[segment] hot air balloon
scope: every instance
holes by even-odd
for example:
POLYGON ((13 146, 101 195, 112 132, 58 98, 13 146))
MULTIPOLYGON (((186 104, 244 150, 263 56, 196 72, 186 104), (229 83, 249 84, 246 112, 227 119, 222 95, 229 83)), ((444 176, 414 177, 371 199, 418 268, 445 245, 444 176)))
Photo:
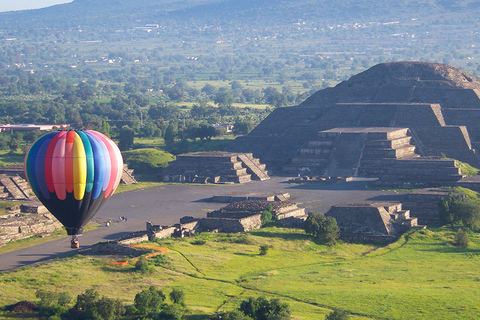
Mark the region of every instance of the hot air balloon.
POLYGON ((72 235, 72 248, 78 248, 78 235, 82 234, 83 228, 115 191, 119 183, 123 168, 123 161, 120 151, 114 142, 99 132, 89 130, 83 131, 70 130, 52 132, 38 139, 30 148, 25 157, 24 164, 25 174, 34 193, 46 208, 65 226, 68 235, 72 235))

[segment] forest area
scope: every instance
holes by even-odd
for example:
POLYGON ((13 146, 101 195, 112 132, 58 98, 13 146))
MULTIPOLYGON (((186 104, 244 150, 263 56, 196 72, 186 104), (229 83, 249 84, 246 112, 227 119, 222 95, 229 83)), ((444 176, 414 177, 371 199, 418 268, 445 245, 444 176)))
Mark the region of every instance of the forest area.
MULTIPOLYGON (((227 134, 225 126, 234 124, 233 135, 248 133, 275 108, 295 106, 320 89, 330 87, 379 63, 408 60, 446 63, 477 75, 480 68, 475 58, 478 54, 478 5, 471 1, 444 2, 440 1, 401 1, 394 8, 379 1, 354 3, 350 1, 317 2, 313 1, 294 2, 275 0, 258 3, 254 1, 141 1, 116 5, 111 1, 77 0, 70 3, 43 9, 0 13, 0 123, 70 124, 72 128, 100 130, 116 139, 125 138, 121 146, 124 151, 132 148, 132 138, 163 138, 166 144, 209 139, 227 134)), ((12 135, 0 134, 0 149, 15 149, 16 142, 35 138, 18 134, 12 135)))

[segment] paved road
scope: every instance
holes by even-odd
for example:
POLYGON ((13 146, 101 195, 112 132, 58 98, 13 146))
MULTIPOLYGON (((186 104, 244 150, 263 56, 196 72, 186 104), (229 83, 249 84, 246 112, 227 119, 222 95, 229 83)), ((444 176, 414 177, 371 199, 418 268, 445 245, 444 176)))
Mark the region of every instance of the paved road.
POLYGON ((202 200, 212 196, 234 193, 259 192, 269 193, 286 192, 290 193, 292 201, 307 209, 306 212, 312 211, 327 212, 331 205, 367 201, 400 201, 403 195, 393 191, 372 190, 367 188, 368 180, 360 180, 352 182, 329 185, 299 185, 287 183, 288 178, 282 177, 275 177, 270 180, 261 182, 255 181, 238 185, 204 185, 200 186, 178 185, 168 185, 141 190, 137 190, 114 195, 105 206, 101 209, 96 218, 101 221, 117 221, 120 216, 128 218, 125 222, 112 223, 109 227, 102 227, 85 233, 80 239, 81 248, 77 250, 70 250, 70 238, 65 238, 24 249, 0 255, 0 271, 8 270, 43 261, 75 254, 101 241, 114 240, 128 233, 145 229, 146 222, 150 221, 155 224, 170 225, 179 222, 179 218, 187 215, 197 217, 206 217, 206 212, 221 208, 225 204, 211 203, 202 200))

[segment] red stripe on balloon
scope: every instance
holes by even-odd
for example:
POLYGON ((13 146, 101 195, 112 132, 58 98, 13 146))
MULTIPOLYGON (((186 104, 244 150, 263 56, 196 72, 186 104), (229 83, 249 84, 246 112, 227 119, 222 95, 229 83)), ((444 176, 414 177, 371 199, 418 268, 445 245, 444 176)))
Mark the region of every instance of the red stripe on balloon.
POLYGON ((52 169, 53 169, 52 163, 53 159, 53 155, 55 148, 56 145, 61 136, 66 133, 63 131, 55 135, 52 139, 48 147, 45 157, 45 177, 48 190, 53 193, 55 190, 53 179, 52 169))

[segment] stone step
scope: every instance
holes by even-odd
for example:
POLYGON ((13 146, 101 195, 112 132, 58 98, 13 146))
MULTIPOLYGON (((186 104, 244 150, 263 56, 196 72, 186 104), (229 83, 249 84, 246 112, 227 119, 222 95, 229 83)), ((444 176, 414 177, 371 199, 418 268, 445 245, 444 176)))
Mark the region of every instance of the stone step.
POLYGON ((304 148, 300 149, 300 155, 303 156, 317 155, 320 156, 327 156, 331 153, 331 149, 323 148, 304 148))
POLYGON ((394 149, 402 147, 411 145, 411 143, 412 137, 401 137, 403 138, 399 138, 391 140, 367 140, 366 143, 366 147, 369 148, 392 148, 394 149))
POLYGON ((363 157, 369 159, 375 159, 392 158, 396 159, 404 157, 410 157, 414 155, 415 153, 415 146, 409 146, 411 145, 403 147, 396 149, 372 149, 368 148, 364 149, 363 157))
POLYGON ((239 154, 238 157, 247 167, 253 174, 253 176, 257 178, 262 181, 270 179, 270 178, 266 172, 258 167, 255 163, 256 162, 252 161, 251 156, 250 157, 246 154, 239 154))
POLYGON ((23 199, 28 198, 16 185, 10 178, 2 178, 1 180, 0 178, 0 183, 4 186, 7 191, 13 198, 18 199, 23 199))

